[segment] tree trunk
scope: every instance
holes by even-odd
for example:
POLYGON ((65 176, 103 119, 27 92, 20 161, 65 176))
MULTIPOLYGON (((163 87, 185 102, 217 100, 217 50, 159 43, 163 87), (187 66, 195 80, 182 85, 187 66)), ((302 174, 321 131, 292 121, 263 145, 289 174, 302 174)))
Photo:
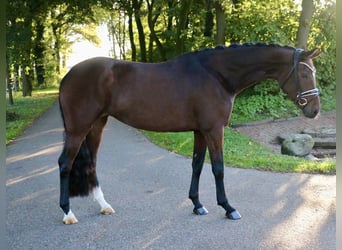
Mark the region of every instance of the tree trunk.
POLYGON ((151 1, 151 2, 147 0, 148 10, 148 24, 150 31, 150 44, 149 53, 150 53, 149 57, 149 61, 153 60, 152 59, 153 46, 153 42, 155 42, 158 50, 160 54, 162 62, 166 60, 166 53, 163 46, 158 37, 155 31, 155 24, 160 14, 161 8, 158 8, 156 12, 156 14, 153 18, 153 10, 154 0, 151 1))
POLYGON ((9 100, 9 104, 12 105, 14 104, 13 95, 12 89, 13 85, 11 84, 11 80, 8 76, 6 78, 7 86, 6 86, 7 88, 9 100))
POLYGON ((186 38, 184 34, 182 33, 186 30, 188 21, 188 15, 190 11, 192 3, 192 0, 184 0, 186 1, 181 1, 181 4, 179 17, 177 29, 176 40, 176 52, 177 54, 181 54, 185 52, 185 40, 186 38))
POLYGON ((134 12, 135 19, 138 31, 139 36, 140 52, 141 56, 141 60, 142 62, 146 62, 147 61, 146 44, 145 39, 145 35, 143 27, 140 16, 140 10, 142 2, 142 0, 138 1, 139 0, 133 0, 132 3, 132 5, 134 12))
POLYGON ((216 42, 217 46, 219 44, 224 45, 225 43, 225 15, 224 10, 220 1, 215 1, 214 6, 215 6, 216 16, 216 42))
POLYGON ((133 14, 131 10, 132 9, 128 10, 128 26, 129 36, 131 47, 131 59, 132 61, 136 61, 136 46, 134 41, 133 24, 133 18, 132 16, 133 14))
POLYGON ((10 74, 8 64, 9 62, 8 57, 6 52, 6 81, 7 85, 6 87, 8 91, 9 100, 9 104, 12 105, 14 104, 13 98, 12 87, 13 87, 11 83, 12 81, 11 77, 10 79, 10 74))
POLYGON ((35 67, 37 79, 37 85, 39 86, 43 85, 45 80, 44 77, 45 73, 44 60, 44 53, 45 49, 43 40, 44 30, 44 25, 39 21, 41 20, 37 20, 36 29, 36 35, 34 49, 35 63, 35 67))
POLYGON ((212 11, 212 0, 206 0, 206 11, 205 26, 203 35, 207 37, 211 37, 213 32, 213 28, 214 24, 213 19, 214 17, 212 11))
POLYGON ((300 18, 299 22, 299 26, 297 31, 296 42, 296 47, 299 48, 306 49, 307 43, 309 37, 313 12, 314 12, 314 5, 313 0, 302 0, 302 9, 300 18))
POLYGON ((31 77, 32 70, 29 70, 27 73, 27 69, 26 71, 25 68, 23 69, 22 70, 23 88, 22 91, 23 97, 30 96, 32 96, 32 75, 31 77))
POLYGON ((61 64, 60 49, 61 46, 60 41, 60 35, 58 30, 58 26, 54 24, 52 24, 52 29, 55 41, 54 42, 54 55, 56 66, 55 65, 56 72, 59 76, 60 74, 60 62, 61 64))

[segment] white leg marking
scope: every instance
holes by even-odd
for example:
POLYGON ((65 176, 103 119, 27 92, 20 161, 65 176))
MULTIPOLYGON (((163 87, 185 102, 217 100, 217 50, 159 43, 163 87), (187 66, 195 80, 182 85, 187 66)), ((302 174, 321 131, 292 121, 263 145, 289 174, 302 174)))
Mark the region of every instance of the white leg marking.
POLYGON ((96 187, 95 187, 93 191, 94 199, 95 200, 98 202, 101 207, 101 214, 102 214, 106 215, 115 213, 114 209, 112 208, 110 204, 108 204, 104 198, 104 196, 100 186, 96 187))
POLYGON ((67 225, 72 224, 78 223, 78 220, 77 219, 71 210, 69 210, 68 214, 64 214, 63 223, 67 225))

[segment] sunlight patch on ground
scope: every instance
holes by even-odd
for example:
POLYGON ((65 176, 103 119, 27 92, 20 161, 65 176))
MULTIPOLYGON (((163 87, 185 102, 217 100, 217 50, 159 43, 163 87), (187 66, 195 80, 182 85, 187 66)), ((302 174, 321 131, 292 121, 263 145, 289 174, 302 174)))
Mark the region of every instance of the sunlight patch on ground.
POLYGON ((6 158, 6 165, 9 164, 11 164, 18 161, 22 161, 36 157, 42 156, 45 155, 53 154, 61 151, 62 147, 61 145, 57 145, 57 146, 50 147, 46 149, 40 150, 38 152, 31 154, 21 154, 6 158))
MULTIPOLYGON (((282 210, 289 209, 288 213, 280 223, 272 229, 265 239, 264 243, 269 246, 270 242, 275 242, 274 248, 284 248, 290 241, 292 246, 296 245, 296 249, 305 249, 308 244, 311 244, 320 238, 320 233, 325 225, 326 225, 332 210, 336 210, 336 190, 333 186, 325 185, 320 178, 322 176, 314 176, 304 182, 298 185, 299 189, 297 194, 303 201, 291 211, 291 204, 287 204, 287 201, 283 199, 272 208, 269 210, 270 214, 279 214, 276 216, 280 216, 281 210, 283 215, 287 213, 282 210), (287 228, 293 228, 290 232, 287 228)), ((284 189, 280 191, 279 195, 285 193, 284 189)))
POLYGON ((54 171, 57 171, 59 167, 57 166, 53 167, 47 167, 36 170, 29 173, 28 175, 16 177, 8 180, 7 179, 6 186, 9 186, 29 179, 32 178, 43 175, 48 174, 54 171))

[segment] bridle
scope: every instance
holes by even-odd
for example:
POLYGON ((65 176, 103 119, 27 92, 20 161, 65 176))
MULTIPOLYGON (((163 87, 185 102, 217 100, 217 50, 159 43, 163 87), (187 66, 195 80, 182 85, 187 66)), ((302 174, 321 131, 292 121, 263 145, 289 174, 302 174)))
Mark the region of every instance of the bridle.
POLYGON ((300 54, 305 50, 301 49, 296 49, 294 53, 293 60, 293 66, 289 73, 288 74, 285 81, 282 83, 281 88, 283 88, 293 73, 295 74, 295 80, 297 87, 298 85, 299 90, 296 96, 296 102, 297 102, 299 106, 305 107, 308 103, 308 101, 307 97, 311 96, 315 97, 319 96, 319 90, 316 88, 310 90, 304 91, 301 90, 301 86, 298 79, 298 64, 301 64, 309 68, 315 76, 316 70, 305 62, 299 62, 299 60, 300 54))

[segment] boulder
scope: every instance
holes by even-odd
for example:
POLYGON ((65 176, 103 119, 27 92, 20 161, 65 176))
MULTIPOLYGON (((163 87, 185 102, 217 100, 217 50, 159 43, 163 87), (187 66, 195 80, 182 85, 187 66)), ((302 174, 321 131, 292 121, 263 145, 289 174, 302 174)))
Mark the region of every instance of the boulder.
POLYGON ((314 143, 313 137, 307 134, 295 134, 291 136, 289 135, 288 134, 282 143, 281 148, 281 153, 283 154, 302 157, 307 155, 310 154, 311 150, 313 149, 314 143))

